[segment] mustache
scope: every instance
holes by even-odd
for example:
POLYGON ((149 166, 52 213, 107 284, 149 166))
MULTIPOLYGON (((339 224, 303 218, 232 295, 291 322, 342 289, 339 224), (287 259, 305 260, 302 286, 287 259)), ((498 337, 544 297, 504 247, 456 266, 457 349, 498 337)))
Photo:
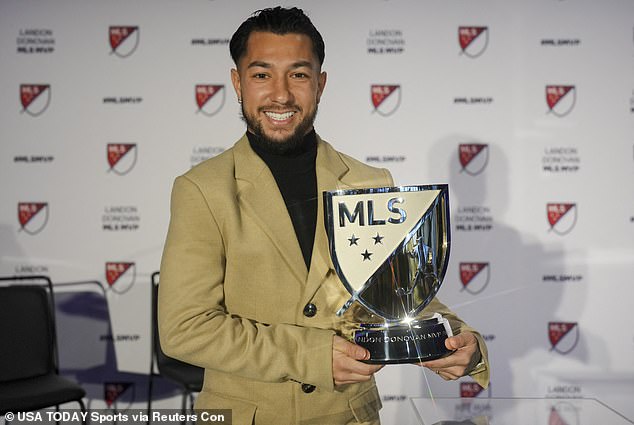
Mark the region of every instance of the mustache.
POLYGON ((299 105, 293 104, 289 104, 287 105, 278 105, 262 106, 257 108, 258 112, 263 112, 267 111, 272 112, 277 112, 281 113, 286 112, 290 110, 300 112, 304 111, 303 110, 299 105))

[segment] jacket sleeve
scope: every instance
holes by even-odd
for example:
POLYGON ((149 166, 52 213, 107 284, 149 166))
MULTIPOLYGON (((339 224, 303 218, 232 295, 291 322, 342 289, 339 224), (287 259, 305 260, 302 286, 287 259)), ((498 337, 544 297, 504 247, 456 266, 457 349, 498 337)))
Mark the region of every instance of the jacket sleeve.
POLYGON ((335 331, 284 324, 264 324, 229 314, 224 306, 225 250, 222 236, 218 223, 198 186, 185 176, 176 179, 172 192, 170 224, 161 263, 158 308, 159 335, 162 348, 167 355, 191 364, 265 382, 279 382, 290 380, 312 384, 327 390, 333 390, 332 365, 332 339, 335 331))
POLYGON ((484 388, 488 388, 490 375, 487 347, 483 338, 479 332, 469 326, 452 311, 435 297, 434 297, 430 303, 426 306, 424 311, 431 313, 439 313, 449 321, 452 331, 456 335, 465 332, 471 332, 475 335, 478 342, 478 346, 481 356, 480 363, 473 368, 468 373, 476 382, 484 388))

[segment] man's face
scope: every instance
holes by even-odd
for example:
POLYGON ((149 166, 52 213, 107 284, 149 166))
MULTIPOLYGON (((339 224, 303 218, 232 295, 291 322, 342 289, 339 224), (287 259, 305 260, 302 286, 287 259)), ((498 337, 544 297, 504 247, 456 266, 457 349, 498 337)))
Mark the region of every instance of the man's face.
POLYGON ((242 112, 249 131, 257 135, 274 150, 281 152, 291 149, 299 143, 305 134, 312 129, 319 101, 326 82, 326 72, 320 72, 320 65, 312 49, 312 42, 308 36, 294 33, 279 35, 268 32, 252 32, 248 40, 246 52, 240 60, 236 69, 231 70, 232 82, 238 98, 242 100, 242 112))

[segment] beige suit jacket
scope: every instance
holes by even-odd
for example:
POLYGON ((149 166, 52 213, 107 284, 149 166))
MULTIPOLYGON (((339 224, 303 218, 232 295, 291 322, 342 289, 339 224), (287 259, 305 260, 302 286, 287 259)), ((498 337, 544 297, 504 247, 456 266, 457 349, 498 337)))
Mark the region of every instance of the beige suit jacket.
MULTIPOLYGON (((167 355, 205 368, 204 387, 195 404, 198 409, 232 409, 233 424, 339 424, 377 421, 381 403, 374 381, 334 388, 332 374, 332 337, 350 323, 334 314, 349 296, 337 277, 330 259, 323 218, 322 191, 355 188, 389 186, 393 184, 389 171, 371 167, 338 152, 319 138, 316 165, 318 192, 318 217, 311 266, 307 269, 287 210, 274 178, 265 163, 253 152, 245 135, 231 149, 195 167, 175 181, 172 194, 170 223, 162 260, 158 315, 161 344, 167 355), (317 307, 316 315, 307 318, 302 311, 309 302, 317 307), (302 390, 302 383, 317 386, 313 392, 307 393, 302 390)), ((429 307, 449 315, 454 330, 468 329, 459 319, 435 300, 429 307)), ((489 381, 487 372, 480 380, 489 381)))

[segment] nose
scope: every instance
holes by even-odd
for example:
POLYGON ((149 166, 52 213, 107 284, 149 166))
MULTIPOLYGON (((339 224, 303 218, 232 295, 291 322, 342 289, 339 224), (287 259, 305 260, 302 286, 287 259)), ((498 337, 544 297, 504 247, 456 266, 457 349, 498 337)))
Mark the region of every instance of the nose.
POLYGON ((271 96, 271 100, 276 103, 283 104, 287 104, 292 103, 293 97, 288 79, 284 77, 280 77, 275 79, 273 83, 271 96))

